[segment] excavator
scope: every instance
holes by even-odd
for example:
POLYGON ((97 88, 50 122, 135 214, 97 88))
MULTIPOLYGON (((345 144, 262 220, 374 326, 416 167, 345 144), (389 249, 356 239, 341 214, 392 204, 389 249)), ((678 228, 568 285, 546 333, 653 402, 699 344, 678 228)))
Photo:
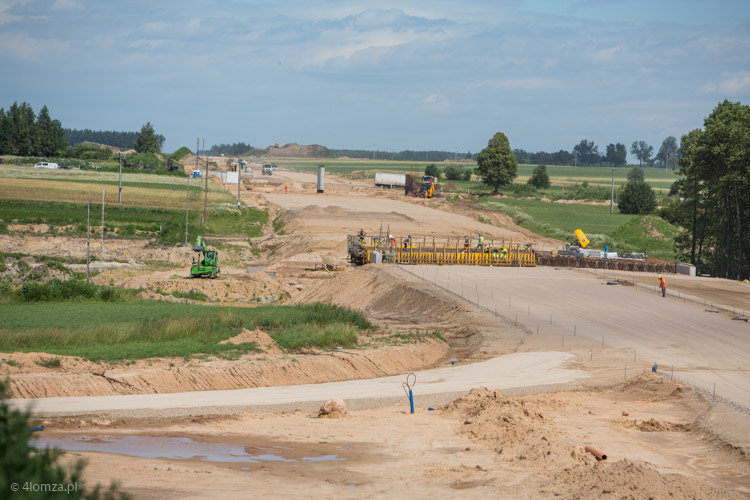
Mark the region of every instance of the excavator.
POLYGON ((434 177, 430 176, 424 176, 422 184, 420 187, 419 196, 423 198, 432 198, 435 193, 435 187, 436 181, 434 177))
POLYGON ((199 278, 204 277, 217 278, 220 274, 220 269, 217 249, 209 249, 201 236, 198 236, 193 250, 200 254, 197 260, 194 256, 191 268, 190 278, 199 278))

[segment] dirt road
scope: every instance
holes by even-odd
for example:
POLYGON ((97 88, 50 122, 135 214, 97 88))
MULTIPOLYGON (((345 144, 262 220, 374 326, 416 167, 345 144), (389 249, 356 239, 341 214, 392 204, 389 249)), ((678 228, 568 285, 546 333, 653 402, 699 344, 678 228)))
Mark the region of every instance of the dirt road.
POLYGON ((569 347, 576 337, 587 337, 593 345, 601 344, 628 349, 620 361, 621 369, 641 370, 656 363, 662 371, 674 369, 674 376, 712 394, 714 382, 718 396, 750 409, 750 324, 708 311, 702 304, 686 303, 629 287, 606 285, 607 281, 573 271, 542 267, 531 269, 509 268, 485 268, 462 266, 404 266, 404 272, 409 271, 474 303, 522 324, 531 332, 559 338, 562 350, 567 337, 569 347))
POLYGON ((501 227, 483 222, 463 215, 442 211, 426 205, 382 197, 348 196, 321 194, 285 194, 269 193, 264 195, 268 201, 287 210, 292 218, 299 221, 299 231, 318 235, 335 234, 355 234, 362 227, 371 235, 376 235, 382 225, 383 229, 401 237, 411 234, 417 240, 423 237, 462 237, 467 234, 474 239, 481 232, 489 244, 493 239, 508 242, 512 239, 517 242, 528 243, 533 241, 538 249, 559 247, 559 242, 530 232, 517 226, 509 227, 501 227))
MULTIPOLYGON (((333 397, 339 397, 347 400, 356 399, 392 397, 403 395, 404 375, 372 379, 318 384, 216 391, 200 391, 181 393, 112 396, 21 399, 9 400, 12 405, 21 408, 33 408, 36 414, 52 413, 69 414, 116 410, 190 408, 232 406, 248 406, 317 401, 325 401, 333 397)), ((474 387, 485 386, 500 389, 511 387, 524 387, 549 384, 563 384, 587 376, 581 371, 563 368, 573 356, 565 353, 547 352, 513 354, 499 357, 480 363, 460 365, 418 372, 416 394, 433 394, 453 392, 467 392, 474 387)))

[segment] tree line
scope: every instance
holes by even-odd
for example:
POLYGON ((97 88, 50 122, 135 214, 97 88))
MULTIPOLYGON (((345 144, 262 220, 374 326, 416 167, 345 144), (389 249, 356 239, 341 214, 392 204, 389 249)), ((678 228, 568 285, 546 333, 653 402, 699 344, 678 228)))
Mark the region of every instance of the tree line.
POLYGON ((59 120, 53 120, 46 105, 42 107, 37 116, 29 104, 25 102, 20 105, 16 102, 6 111, 0 107, 0 154, 23 156, 52 156, 65 148, 66 144, 62 126, 59 120))
MULTIPOLYGON (((89 129, 84 129, 80 130, 74 129, 64 129, 64 134, 67 144, 73 146, 85 142, 90 142, 102 144, 125 150, 130 149, 135 149, 135 144, 139 136, 139 132, 114 131, 97 131, 89 129)), ((159 149, 160 151, 165 141, 165 137, 159 133, 156 137, 159 149)))
MULTIPOLYGON (((522 164, 597 166, 622 167, 627 165, 628 148, 622 143, 611 143, 606 146, 604 151, 600 151, 599 146, 592 141, 584 139, 574 146, 571 152, 563 150, 553 153, 541 151, 534 153, 528 152, 522 149, 514 149, 513 152, 518 162, 522 164)), ((630 148, 630 152, 638 161, 640 166, 656 166, 676 168, 680 150, 675 137, 669 136, 663 141, 658 153, 654 156, 654 148, 643 141, 634 141, 630 148)))
POLYGON ((664 210, 665 218, 683 227, 686 231, 676 239, 676 243, 683 256, 696 266, 700 273, 741 280, 750 278, 750 230, 750 107, 725 100, 717 106, 704 121, 703 127, 691 131, 681 138, 682 156, 679 160, 680 173, 684 178, 676 182, 672 191, 677 195, 664 210))

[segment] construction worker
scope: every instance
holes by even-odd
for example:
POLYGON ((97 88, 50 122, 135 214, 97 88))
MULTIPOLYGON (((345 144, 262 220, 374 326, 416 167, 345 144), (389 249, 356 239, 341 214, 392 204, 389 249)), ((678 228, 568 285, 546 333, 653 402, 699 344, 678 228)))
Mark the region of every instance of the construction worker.
POLYGON ((361 246, 364 246, 365 242, 365 236, 366 234, 363 228, 361 228, 358 234, 360 247, 361 246))
POLYGON ((477 245, 474 250, 475 252, 481 248, 483 253, 484 249, 484 238, 482 234, 481 233, 477 236, 479 236, 479 241, 477 245))
POLYGON ((285 193, 288 193, 288 184, 285 184, 285 193))
POLYGON ((507 247, 503 247, 501 252, 500 253, 500 258, 505 259, 507 258, 508 254, 508 249, 507 247))
POLYGON ((464 248, 464 253, 468 253, 469 251, 470 241, 468 235, 465 235, 464 248))
POLYGON ((666 289, 668 285, 667 281, 660 275, 658 276, 659 282, 659 287, 661 290, 663 298, 664 297, 666 297, 666 289))
POLYGON ((404 251, 408 247, 410 243, 411 235, 407 235, 409 236, 403 241, 403 245, 404 251))
POLYGON ((391 234, 389 234, 389 244, 390 248, 394 248, 396 244, 396 238, 391 234))

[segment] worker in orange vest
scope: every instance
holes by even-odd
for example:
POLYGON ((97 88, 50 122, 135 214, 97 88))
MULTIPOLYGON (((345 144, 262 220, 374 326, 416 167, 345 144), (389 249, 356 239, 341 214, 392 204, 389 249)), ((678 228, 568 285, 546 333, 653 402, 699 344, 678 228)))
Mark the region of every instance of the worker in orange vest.
POLYGON ((288 184, 285 184, 285 192, 288 192, 288 184))
POLYGON ((659 286, 662 292, 662 296, 665 297, 666 295, 666 289, 668 285, 667 281, 660 275, 658 276, 659 280, 659 286))

